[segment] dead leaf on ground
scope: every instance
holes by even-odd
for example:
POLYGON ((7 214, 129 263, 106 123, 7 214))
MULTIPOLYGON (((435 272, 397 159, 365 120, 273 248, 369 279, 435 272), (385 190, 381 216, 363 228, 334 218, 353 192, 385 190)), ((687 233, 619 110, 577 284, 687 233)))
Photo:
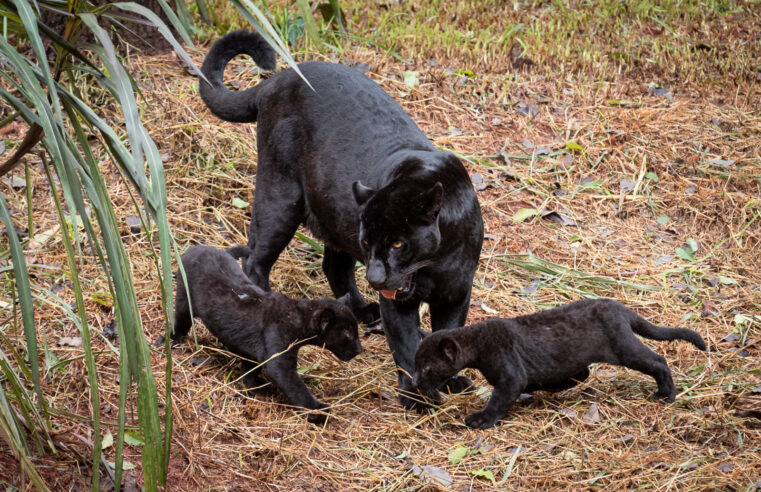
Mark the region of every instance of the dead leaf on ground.
POLYGON ((563 210, 547 210, 541 213, 542 218, 548 220, 556 222, 564 226, 578 226, 578 223, 574 220, 568 217, 567 212, 563 210))
POLYGON ((727 159, 729 160, 721 159, 711 159, 705 162, 715 166, 720 167, 729 167, 735 163, 735 159, 727 159))
POLYGON ((481 191, 487 188, 488 186, 484 181, 483 177, 480 173, 476 172, 471 178, 474 186, 476 190, 481 191))
POLYGON ((620 181, 619 186, 621 190, 623 193, 627 193, 633 191, 635 187, 636 186, 634 182, 628 179, 624 179, 620 181))
POLYGON ((596 403, 592 403, 589 408, 585 415, 582 417, 582 421, 587 424, 593 425, 600 422, 600 418, 598 405, 596 403))
POLYGON ((444 487, 449 487, 453 484, 453 480, 450 474, 441 468, 428 465, 419 466, 413 463, 412 462, 410 469, 414 475, 425 481, 432 481, 444 487))
POLYGON ((82 337, 61 337, 58 342, 58 346, 67 346, 78 347, 82 345, 82 337))
POLYGON ((516 107, 517 112, 521 115, 528 116, 532 118, 537 118, 539 115, 539 110, 537 106, 533 103, 519 102, 516 107))

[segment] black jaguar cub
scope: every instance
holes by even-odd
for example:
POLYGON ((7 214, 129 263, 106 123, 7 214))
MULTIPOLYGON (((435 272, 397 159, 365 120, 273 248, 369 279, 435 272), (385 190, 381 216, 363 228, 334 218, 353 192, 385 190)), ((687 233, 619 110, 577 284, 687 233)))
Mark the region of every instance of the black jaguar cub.
MULTIPOLYGON (((335 297, 349 295, 353 312, 360 321, 371 322, 380 314, 388 344, 397 365, 401 400, 407 406, 422 406, 409 377, 414 371, 414 354, 420 342, 418 308, 421 302, 429 303, 433 331, 464 325, 467 315, 472 283, 482 244, 483 226, 477 197, 465 168, 454 154, 437 150, 401 107, 372 80, 350 67, 332 63, 309 62, 298 65, 311 87, 292 69, 281 71, 251 88, 235 92, 226 89, 222 76, 227 62, 238 54, 249 54, 263 69, 275 69, 274 52, 257 33, 236 30, 214 43, 201 68, 209 82, 199 81, 200 94, 211 111, 225 121, 257 122, 258 161, 254 202, 247 251, 237 250, 245 259, 245 271, 259 287, 269 291, 269 274, 274 263, 302 223, 325 244, 323 268, 335 297), (354 272, 357 260, 366 264, 368 283, 380 293, 379 304, 367 304, 356 287, 354 272)), ((471 386, 468 378, 458 377, 446 382, 448 391, 459 391, 471 386)), ((435 401, 439 393, 432 388, 425 396, 435 401)))
POLYGON ((250 281, 230 254, 208 246, 193 246, 182 256, 182 264, 185 271, 190 295, 190 305, 182 278, 178 272, 173 342, 178 342, 188 333, 192 322, 190 307, 194 316, 199 317, 210 332, 232 352, 244 358, 244 384, 255 391, 266 389, 267 382, 260 377, 260 370, 283 393, 293 405, 307 409, 324 411, 309 413, 308 420, 313 423, 324 423, 326 405, 313 396, 297 373, 297 356, 299 348, 307 344, 325 347, 343 361, 348 361, 361 352, 357 323, 349 307, 347 297, 338 299, 295 300, 275 292, 265 292, 250 281), (265 362, 256 370, 254 362, 265 362))
POLYGON ((488 428, 504 417, 520 393, 539 390, 559 391, 572 387, 588 377, 588 364, 601 362, 628 367, 652 376, 658 387, 655 398, 671 402, 675 400, 675 388, 666 360, 643 344, 633 333, 655 340, 685 340, 706 351, 705 341, 696 332, 683 328, 665 328, 654 325, 614 300, 596 299, 579 301, 530 315, 507 319, 492 319, 470 326, 440 331, 424 339, 416 355, 416 370, 413 382, 422 389, 434 388, 466 367, 477 368, 494 388, 492 396, 485 408, 465 417, 469 427, 488 428))

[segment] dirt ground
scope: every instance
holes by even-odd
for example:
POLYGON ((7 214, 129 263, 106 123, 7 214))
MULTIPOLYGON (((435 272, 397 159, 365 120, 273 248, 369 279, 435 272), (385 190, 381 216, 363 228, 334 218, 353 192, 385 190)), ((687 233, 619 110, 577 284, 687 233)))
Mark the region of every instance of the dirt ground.
MULTIPOLYGON (((655 382, 640 372, 595 364, 589 379, 578 387, 556 394, 539 393, 518 403, 500 426, 484 431, 464 427, 463 416, 485 404, 490 389, 478 372, 469 372, 480 387, 476 394, 451 396, 435 411, 422 416, 396 403, 394 366, 382 334, 362 335, 363 353, 347 364, 318 349, 302 349, 303 376, 314 393, 333 408, 325 428, 312 426, 277 397, 248 398, 240 391, 238 366, 198 323, 197 340, 174 349, 173 389, 174 435, 167 490, 576 490, 588 488, 682 490, 758 490, 761 486, 761 148, 760 83, 751 76, 718 87, 697 76, 655 87, 652 74, 634 70, 600 76, 572 75, 550 61, 528 60, 505 51, 502 59, 463 63, 467 54, 435 57, 418 54, 407 64, 376 47, 356 45, 324 59, 345 63, 365 72, 402 105, 435 144, 462 157, 476 188, 487 228, 467 322, 524 314, 588 296, 614 297, 658 325, 688 327, 700 333, 714 350, 704 353, 685 343, 646 343, 668 360, 679 394, 670 406, 650 401, 655 382)), ((144 120, 165 158, 170 222, 180 249, 199 243, 224 247, 244 242, 256 176, 256 126, 222 123, 206 110, 197 94, 197 79, 183 70, 173 53, 132 59, 132 70, 144 96, 144 120)), ((75 436, 88 436, 88 399, 84 365, 79 359, 46 376, 46 386, 55 393, 50 406, 69 410, 56 416, 56 424, 72 452, 46 461, 43 471, 55 490, 74 490, 86 483, 89 466, 74 466, 89 454, 75 436)), ((163 333, 164 324, 148 233, 130 234, 125 218, 135 213, 127 187, 104 162, 113 202, 122 215, 147 337, 153 340, 163 333)), ((330 296, 318 251, 296 237, 274 267, 272 287, 294 297, 330 296)), ((106 432, 116 419, 118 361, 103 337, 96 339, 106 432)), ((76 327, 60 313, 42 313, 38 328, 52 342, 76 334, 76 327)), ((232 85, 243 88, 258 81, 251 62, 237 59, 228 70, 232 85)), ((105 331, 114 314, 93 296, 91 325, 105 331)), ((53 242, 34 254, 43 263, 64 265, 62 244, 53 242)), ((0 484, 18 484, 17 471, 0 450, 0 484)), ((139 446, 128 445, 126 458, 137 467, 128 473, 129 487, 140 482, 139 446)), ((108 290, 93 261, 87 285, 92 293, 108 290)), ((153 354, 156 383, 163 386, 165 357, 161 349, 153 354)), ((36 195, 49 201, 44 174, 35 166, 36 195)), ((78 354, 78 348, 57 344, 52 350, 61 360, 78 354)), ((39 204, 41 230, 55 218, 39 204)), ((192 54, 199 66, 208 46, 199 46, 192 54)), ((358 282, 368 299, 375 296, 362 277, 358 282)))

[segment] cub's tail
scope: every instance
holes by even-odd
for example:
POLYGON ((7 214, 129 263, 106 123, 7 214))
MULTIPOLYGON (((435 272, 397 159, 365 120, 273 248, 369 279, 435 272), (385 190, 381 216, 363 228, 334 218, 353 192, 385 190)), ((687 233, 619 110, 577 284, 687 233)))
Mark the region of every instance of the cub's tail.
POLYGON ((632 312, 632 316, 630 320, 631 327, 636 334, 654 340, 672 340, 681 339, 691 343, 701 350, 706 351, 707 347, 701 336, 696 332, 692 330, 684 328, 671 328, 661 327, 653 324, 636 314, 632 312))
POLYGON ((258 114, 256 103, 256 87, 241 91, 230 91, 224 84, 223 77, 224 69, 231 59, 240 54, 247 54, 252 57, 258 66, 266 70, 274 70, 276 66, 274 51, 264 39, 257 33, 245 30, 237 30, 227 34, 215 42, 206 57, 201 69, 208 82, 202 79, 199 80, 199 91, 204 102, 214 115, 224 120, 234 122, 255 122, 258 114))

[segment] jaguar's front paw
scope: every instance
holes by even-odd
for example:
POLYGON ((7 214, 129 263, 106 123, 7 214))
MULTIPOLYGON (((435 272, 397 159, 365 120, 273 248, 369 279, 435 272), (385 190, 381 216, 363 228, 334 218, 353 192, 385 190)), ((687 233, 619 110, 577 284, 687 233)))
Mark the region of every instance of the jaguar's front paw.
POLYGON ((245 390, 249 395, 266 396, 271 395, 275 393, 275 389, 274 385, 256 375, 250 373, 243 376, 242 380, 245 390))
POLYGON ((323 425, 326 421, 330 410, 327 405, 321 402, 317 401, 313 408, 310 408, 310 412, 307 417, 308 422, 317 425, 323 425))
POLYGON ((666 392, 657 391, 652 397, 654 401, 662 401, 666 403, 671 403, 675 401, 675 390, 670 390, 672 391, 666 392))
POLYGON ((380 322, 380 313, 379 304, 376 302, 371 302, 359 309, 354 313, 358 321, 363 324, 368 325, 374 325, 380 322))
POLYGON ((499 421, 499 417, 484 409, 466 416, 465 422, 469 427, 483 429, 492 427, 499 421))

